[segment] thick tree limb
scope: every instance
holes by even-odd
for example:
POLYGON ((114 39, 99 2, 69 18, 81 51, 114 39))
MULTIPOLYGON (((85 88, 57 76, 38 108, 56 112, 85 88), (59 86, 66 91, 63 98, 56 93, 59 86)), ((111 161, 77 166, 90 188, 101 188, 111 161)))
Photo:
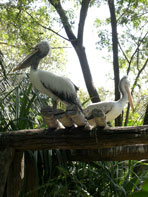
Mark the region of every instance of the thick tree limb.
MULTIPOLYGON (((114 0, 108 0, 108 4, 109 8, 111 21, 112 37, 112 41, 113 57, 113 64, 114 76, 115 92, 115 100, 119 100, 120 99, 120 95, 119 88, 118 86, 120 77, 119 68, 118 51, 118 39, 117 26, 116 13, 115 9, 114 0)), ((122 124, 122 119, 121 114, 119 117, 115 119, 115 125, 117 126, 121 126, 122 124)))
POLYGON ((91 131, 80 128, 53 130, 36 129, 16 131, 4 133, 0 133, 0 148, 10 147, 21 150, 26 150, 49 149, 93 149, 106 148, 110 148, 118 146, 141 145, 148 145, 148 126, 141 126, 137 127, 119 127, 106 129, 102 130, 96 129, 91 131))
POLYGON ((66 17, 65 12, 61 4, 60 0, 55 0, 57 1, 53 0, 48 0, 55 8, 59 15, 63 24, 68 37, 71 41, 71 42, 76 40, 76 38, 73 32, 72 33, 71 25, 69 23, 67 16, 66 17))
POLYGON ((117 26, 117 22, 115 13, 115 9, 114 0, 108 0, 108 4, 110 13, 111 20, 112 36, 112 41, 113 57, 113 67, 114 71, 115 85, 115 100, 118 100, 120 97, 120 93, 118 88, 119 80, 120 76, 119 78, 119 69, 118 52, 118 41, 117 26))
POLYGON ((98 93, 93 83, 93 81, 87 58, 84 46, 83 45, 83 35, 84 25, 87 13, 90 0, 83 0, 82 3, 82 7, 81 7, 79 23, 78 31, 77 36, 79 37, 76 37, 72 30, 72 29, 65 12, 61 4, 60 0, 55 0, 57 1, 52 0, 48 0, 54 7, 59 15, 60 17, 66 33, 77 54, 79 59, 83 74, 88 92, 93 103, 94 102, 99 102, 100 100, 98 93))
POLYGON ((79 41, 82 43, 83 43, 83 37, 84 27, 85 21, 87 14, 88 8, 90 1, 91 0, 83 0, 82 3, 80 14, 79 24, 78 31, 78 36, 77 36, 79 41))

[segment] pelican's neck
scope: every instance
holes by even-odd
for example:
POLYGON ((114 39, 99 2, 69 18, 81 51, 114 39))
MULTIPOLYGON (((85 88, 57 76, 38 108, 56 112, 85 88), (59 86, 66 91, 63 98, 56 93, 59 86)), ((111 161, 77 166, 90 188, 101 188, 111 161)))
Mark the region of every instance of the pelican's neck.
POLYGON ((120 98, 121 102, 122 102, 126 103, 128 99, 128 94, 124 86, 121 86, 120 89, 120 91, 122 95, 121 100, 120 98))
POLYGON ((31 69, 33 70, 37 70, 40 62, 40 59, 39 58, 35 58, 32 64, 31 65, 31 69))

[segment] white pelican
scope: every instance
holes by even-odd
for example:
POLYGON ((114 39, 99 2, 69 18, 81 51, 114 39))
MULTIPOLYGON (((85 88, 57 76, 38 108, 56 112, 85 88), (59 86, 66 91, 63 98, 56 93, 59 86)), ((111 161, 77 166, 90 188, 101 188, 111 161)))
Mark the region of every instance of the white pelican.
POLYGON ((57 106, 57 103, 59 100, 63 102, 67 105, 69 105, 73 104, 79 107, 80 110, 82 110, 80 102, 77 96, 77 93, 78 87, 74 85, 72 81, 68 78, 61 76, 59 76, 53 73, 46 71, 37 69, 41 59, 48 55, 49 51, 50 51, 50 47, 47 41, 43 40, 36 45, 31 53, 20 63, 17 66, 13 71, 19 70, 30 66, 31 67, 30 72, 30 80, 34 87, 43 93, 54 99, 55 103, 53 105, 53 110, 55 110, 57 106))
POLYGON ((122 112, 123 109, 126 104, 127 100, 129 100, 132 110, 134 111, 134 107, 131 95, 129 88, 130 84, 128 80, 127 76, 124 76, 121 80, 119 84, 119 89, 122 95, 122 96, 118 101, 114 101, 104 102, 93 103, 86 107, 87 108, 83 110, 86 117, 89 121, 90 124, 94 126, 95 125, 95 121, 94 121, 91 113, 93 109, 99 109, 103 111, 105 113, 106 117, 106 122, 112 121, 113 120, 119 116, 122 112))

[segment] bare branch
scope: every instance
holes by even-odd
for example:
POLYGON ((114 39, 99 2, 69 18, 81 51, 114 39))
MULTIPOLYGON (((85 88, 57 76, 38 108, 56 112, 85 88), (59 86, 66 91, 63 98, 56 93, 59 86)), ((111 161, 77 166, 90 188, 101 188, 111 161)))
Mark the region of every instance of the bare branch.
POLYGON ((84 27, 85 21, 87 14, 88 8, 90 1, 91 0, 83 0, 82 3, 80 14, 79 24, 78 31, 78 36, 77 37, 78 39, 81 43, 82 45, 83 41, 83 37, 84 27))
POLYGON ((142 39, 140 37, 138 43, 137 42, 137 47, 132 55, 130 59, 129 64, 127 71, 127 75, 128 75, 130 70, 131 64, 132 61, 135 55, 139 49, 139 48, 141 45, 146 36, 147 36, 148 32, 146 32, 146 33, 142 39))
POLYGON ((126 55, 123 49, 122 50, 122 45, 121 47, 120 42, 118 42, 119 47, 123 54, 123 55, 129 64, 131 62, 129 61, 127 56, 126 55))
POLYGON ((0 41, 0 45, 6 45, 16 48, 20 48, 18 46, 14 45, 10 45, 10 44, 6 42, 0 41))
MULTIPOLYGON (((135 93, 134 92, 134 89, 137 84, 138 80, 140 76, 140 75, 145 68, 148 62, 148 58, 147 58, 143 66, 142 67, 139 71, 136 77, 133 85, 131 89, 131 94, 135 93)), ((128 122, 128 118, 129 114, 130 105, 128 102, 128 107, 127 108, 125 121, 124 126, 126 126, 128 122)))
POLYGON ((37 21, 36 21, 32 15, 28 12, 26 10, 26 12, 34 21, 35 22, 40 26, 43 28, 48 30, 52 32, 62 38, 68 41, 70 41, 70 40, 61 35, 49 27, 47 27, 41 24, 37 21))
POLYGON ((75 41, 76 39, 76 38, 73 32, 72 33, 71 25, 69 23, 67 16, 66 17, 65 12, 60 2, 60 0, 55 0, 57 1, 53 0, 48 0, 54 7, 59 15, 61 19, 63 24, 68 37, 71 42, 75 41))
POLYGON ((142 67, 139 71, 135 79, 135 81, 131 90, 132 95, 133 94, 134 88, 137 84, 138 78, 139 80, 140 75, 147 65, 148 61, 148 58, 147 58, 143 66, 142 67))

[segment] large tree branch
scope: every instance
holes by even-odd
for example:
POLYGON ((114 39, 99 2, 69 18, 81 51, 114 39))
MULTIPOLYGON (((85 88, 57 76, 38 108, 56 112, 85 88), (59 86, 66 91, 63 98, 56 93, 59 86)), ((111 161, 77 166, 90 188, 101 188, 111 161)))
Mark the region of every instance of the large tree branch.
POLYGON ((115 100, 118 100, 120 97, 120 93, 118 88, 119 80, 120 76, 119 78, 119 70, 118 53, 118 39, 117 28, 117 24, 115 12, 114 0, 108 0, 108 4, 110 12, 111 21, 112 35, 112 40, 113 56, 113 64, 115 83, 115 100))
POLYGON ((87 13, 89 2, 89 0, 83 0, 80 14, 79 26, 78 31, 78 38, 75 36, 71 28, 71 26, 66 15, 64 10, 59 0, 53 1, 55 0, 48 0, 54 7, 59 15, 63 24, 65 30, 67 35, 77 54, 79 59, 83 74, 87 89, 92 102, 99 102, 100 100, 98 93, 93 83, 93 81, 87 58, 84 46, 83 45, 83 37, 84 25, 87 13))
POLYGON ((80 14, 79 24, 78 31, 78 36, 77 37, 78 39, 81 43, 83 46, 83 37, 84 27, 85 21, 87 14, 88 8, 90 1, 91 0, 83 0, 82 3, 80 14))
MULTIPOLYGON (((114 0, 108 0, 108 4, 109 8, 111 21, 112 35, 112 41, 113 57, 113 64, 114 76, 115 92, 115 100, 119 100, 120 98, 120 94, 118 85, 119 83, 120 77, 119 68, 118 51, 118 38, 117 27, 117 23, 115 9, 114 0)), ((122 125, 122 121, 121 114, 119 117, 115 119, 115 124, 116 126, 120 126, 122 125)))
POLYGON ((66 15, 64 10, 60 2, 60 0, 55 0, 57 1, 53 0, 48 0, 54 7, 59 15, 63 24, 68 37, 71 41, 72 42, 76 40, 76 37, 73 32, 71 28, 71 26, 66 15))

